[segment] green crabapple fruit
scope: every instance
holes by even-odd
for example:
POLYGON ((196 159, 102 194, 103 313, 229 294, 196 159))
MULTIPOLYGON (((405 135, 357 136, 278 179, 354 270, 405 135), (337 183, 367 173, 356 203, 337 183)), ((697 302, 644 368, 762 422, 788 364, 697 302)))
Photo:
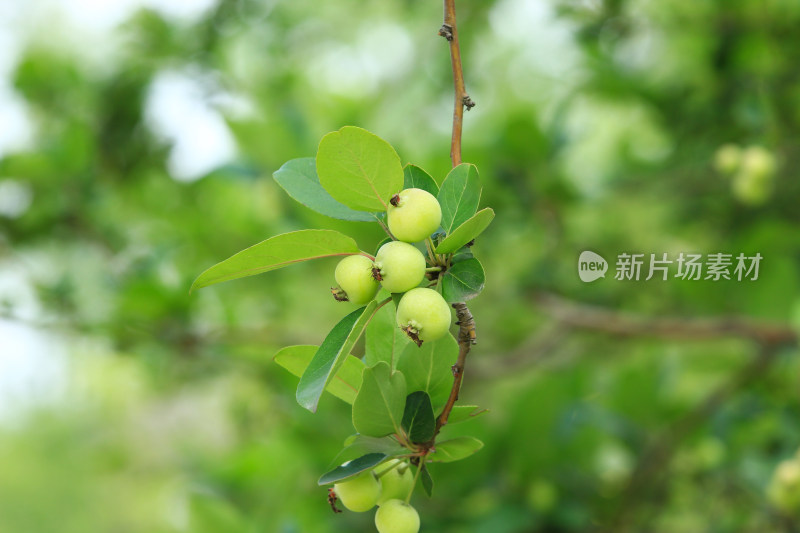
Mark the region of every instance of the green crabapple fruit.
POLYGON ((373 270, 373 274, 385 289, 393 293, 402 293, 417 286, 424 279, 426 266, 424 257, 420 251, 412 245, 402 241, 392 241, 383 245, 377 252, 373 270))
POLYGON ((767 494, 770 501, 775 507, 787 514, 796 514, 800 515, 800 461, 797 459, 791 459, 783 461, 779 464, 774 473, 768 488, 767 494))
POLYGON ((381 494, 378 501, 379 506, 386 501, 393 499, 404 499, 411 491, 414 484, 414 477, 407 463, 399 459, 392 459, 374 470, 379 479, 381 487, 381 494))
POLYGON ((403 295, 397 307, 396 322, 419 346, 424 341, 434 341, 444 336, 449 330, 451 319, 450 307, 441 295, 434 290, 427 288, 415 288, 403 295))
POLYGON ((335 299, 342 301, 350 301, 359 305, 364 304, 372 300, 380 287, 378 282, 372 277, 373 262, 363 255, 351 255, 341 260, 337 265, 335 271, 335 279, 341 290, 333 289, 335 299))
POLYGON ((743 168, 734 176, 732 184, 732 194, 741 202, 748 205, 757 206, 765 203, 769 198, 773 188, 773 184, 769 176, 765 176, 747 172, 743 168))
POLYGON ((387 209, 387 218, 388 226, 393 235, 399 240, 407 242, 415 242, 423 240, 437 230, 441 221, 442 215, 440 204, 436 198, 428 192, 417 188, 408 188, 393 196, 387 209))
POLYGON ((738 169, 741 164, 742 158, 742 151, 741 147, 735 144, 725 144, 718 148, 714 156, 714 165, 717 171, 723 174, 732 174, 738 169))
POLYGON ((381 504, 375 516, 375 524, 379 533, 418 533, 420 525, 420 521, 418 513, 413 507, 401 500, 397 499, 392 499, 381 504))
POLYGON ((369 510, 376 505, 380 496, 381 486, 372 471, 367 471, 345 480, 338 483, 334 484, 334 491, 345 507, 350 510, 356 512, 364 512, 369 510))
POLYGON ((747 173, 757 178, 767 178, 773 175, 777 166, 775 158, 772 152, 761 146, 748 146, 742 154, 741 167, 743 172, 747 173))

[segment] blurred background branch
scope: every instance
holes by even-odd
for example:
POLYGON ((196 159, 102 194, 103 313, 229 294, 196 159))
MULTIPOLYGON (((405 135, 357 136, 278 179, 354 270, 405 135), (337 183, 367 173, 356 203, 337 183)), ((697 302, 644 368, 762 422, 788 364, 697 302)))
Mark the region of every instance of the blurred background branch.
POLYGON ((664 317, 648 317, 575 302, 547 293, 534 294, 534 300, 541 310, 559 323, 573 328, 596 331, 619 337, 653 337, 674 340, 699 340, 723 337, 733 337, 747 339, 766 346, 777 347, 796 344, 798 340, 797 331, 788 324, 771 323, 738 316, 709 318, 693 317, 672 318, 664 317))

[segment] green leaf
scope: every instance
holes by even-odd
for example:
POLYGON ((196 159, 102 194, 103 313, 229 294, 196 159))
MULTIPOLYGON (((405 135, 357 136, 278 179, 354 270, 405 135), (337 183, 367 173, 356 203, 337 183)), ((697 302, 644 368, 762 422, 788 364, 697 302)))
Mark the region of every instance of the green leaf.
POLYGON ((421 347, 411 344, 405 348, 396 367, 404 374, 409 391, 426 391, 430 397, 432 404, 437 409, 445 404, 449 395, 453 380, 451 367, 456 362, 458 355, 458 345, 453 336, 449 334, 435 341, 423 343, 421 347))
POLYGON ((381 453, 385 455, 387 459, 398 456, 408 454, 409 450, 400 445, 394 438, 388 436, 380 438, 370 437, 365 435, 355 434, 347 438, 344 443, 344 448, 337 454, 329 468, 331 468, 369 453, 381 453))
POLYGON ((404 180, 400 158, 390 144, 377 136, 361 128, 350 126, 345 126, 339 130, 325 135, 320 143, 316 159, 317 174, 322 185, 334 199, 353 209, 365 211, 385 211, 390 198, 402 189, 404 180))
POLYGON ((402 350, 411 342, 407 335, 397 326, 395 304, 387 304, 377 311, 365 329, 365 352, 364 361, 367 366, 372 366, 381 361, 387 362, 394 370, 402 350))
POLYGON ((484 446, 483 442, 475 438, 464 436, 436 443, 435 450, 429 457, 432 462, 452 462, 464 459, 474 454, 484 446))
POLYGON ((416 165, 409 164, 404 167, 404 189, 412 188, 416 188, 424 190, 436 197, 439 191, 439 188, 434 179, 425 171, 416 165))
POLYGON ((346 316, 330 331, 317 351, 301 377, 296 394, 296 398, 299 404, 312 412, 316 412, 320 396, 343 364, 346 357, 361 334, 367 322, 377 306, 376 302, 372 301, 367 306, 360 308, 346 316))
POLYGON ((470 420, 487 413, 489 409, 479 409, 479 407, 475 405, 455 405, 452 409, 448 418, 448 425, 449 425, 470 420))
POLYGON ((467 301, 475 297, 483 290, 485 282, 485 276, 483 268, 479 260, 475 258, 471 258, 457 263, 447 270, 441 281, 442 295, 446 301, 450 303, 467 301))
POLYGON ((407 396, 402 421, 402 425, 411 441, 415 443, 421 443, 429 441, 434 435, 435 425, 434 413, 429 395, 423 391, 415 391, 407 396))
POLYGON ((391 293, 391 296, 396 309, 400 302, 404 293, 391 293))
POLYGON ((379 464, 388 457, 382 453, 369 453, 339 466, 321 476, 318 481, 319 486, 325 485, 337 482, 356 475, 372 468, 379 464))
POLYGON ((462 247, 455 252, 451 257, 451 264, 453 264, 470 259, 475 256, 474 255, 469 247, 462 247))
POLYGON ((377 254, 377 251, 385 244, 393 241, 393 239, 389 237, 385 238, 379 242, 375 249, 375 254, 377 254))
POLYGON ((357 431, 363 435, 379 437, 400 431, 405 404, 406 390, 406 384, 403 374, 399 372, 394 372, 386 362, 379 362, 374 366, 364 370, 361 388, 353 405, 352 414, 353 424, 357 431))
POLYGON ((273 178, 294 200, 319 213, 334 218, 344 220, 374 222, 376 218, 375 214, 362 211, 353 210, 334 199, 320 184, 316 169, 315 158, 308 157, 290 160, 273 173, 273 178))
POLYGON ((484 208, 455 229, 443 240, 435 247, 435 253, 440 254, 445 254, 455 252, 482 233, 489 225, 495 216, 494 211, 490 208, 484 208))
MULTIPOLYGON (((361 359, 348 354, 340 368, 325 390, 347 403, 352 404, 361 385, 362 375, 365 365, 361 359)), ((279 350, 273 358, 275 362, 297 377, 301 377, 319 347, 312 345, 298 345, 296 346, 289 346, 279 350)))
POLYGON ((192 285, 191 290, 230 280, 258 274, 308 260, 329 257, 359 254, 358 246, 353 239, 337 231, 329 230, 301 230, 275 236, 250 247, 211 267, 201 274, 192 285))
POLYGON ((437 197, 442 209, 442 219, 441 226, 448 235, 475 214, 479 203, 481 192, 481 186, 478 175, 477 169, 473 164, 462 163, 450 171, 441 186, 437 197))
POLYGON ((347 448, 364 450, 364 453, 371 452, 380 452, 390 456, 393 455, 399 455, 409 453, 407 449, 402 446, 392 436, 376 437, 372 437, 360 434, 353 434, 345 439, 344 444, 347 448))
POLYGON ((432 497, 434 483, 426 464, 423 463, 421 466, 422 469, 420 475, 421 480, 424 491, 429 498, 432 497))

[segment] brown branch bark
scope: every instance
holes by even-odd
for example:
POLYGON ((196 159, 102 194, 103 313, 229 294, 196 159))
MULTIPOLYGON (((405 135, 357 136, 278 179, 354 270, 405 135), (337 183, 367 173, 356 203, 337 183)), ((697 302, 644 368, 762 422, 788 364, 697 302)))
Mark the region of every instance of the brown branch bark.
POLYGON ((453 306, 456 310, 459 328, 458 342, 459 346, 459 354, 456 363, 452 368, 454 378, 454 382, 447 402, 436 422, 436 426, 433 439, 435 439, 442 427, 446 425, 451 411, 453 407, 458 399, 463 378, 465 362, 472 345, 476 343, 476 328, 473 316, 467 307, 464 303, 454 303, 453 306))
MULTIPOLYGON (((455 0, 444 0, 444 22, 438 33, 447 39, 450 45, 450 51, 455 94, 450 157, 454 168, 462 162, 461 151, 461 146, 463 115, 464 108, 470 109, 475 105, 466 92, 461 59, 461 55, 456 22, 455 0)), ((458 336, 459 352, 457 362, 452 368, 454 380, 448 400, 436 422, 434 436, 428 444, 432 446, 442 427, 446 425, 450 414, 459 396, 462 383, 466 358, 472 346, 476 341, 476 329, 474 319, 467 306, 463 302, 453 303, 458 319, 457 323, 460 327, 458 336)))
POLYGON ((461 59, 461 54, 456 21, 455 0, 444 0, 444 22, 438 33, 449 41, 455 94, 454 99, 454 106, 450 156, 454 167, 462 162, 461 149, 462 129, 464 108, 471 109, 475 104, 466 92, 461 59))
POLYGON ((533 297, 541 309, 558 322, 571 327, 596 331, 622 337, 651 337, 675 340, 699 340, 725 337, 750 339, 763 345, 776 346, 798 343, 798 334, 789 325, 755 320, 747 317, 693 318, 643 318, 631 314, 573 302, 551 294, 538 294, 533 297))

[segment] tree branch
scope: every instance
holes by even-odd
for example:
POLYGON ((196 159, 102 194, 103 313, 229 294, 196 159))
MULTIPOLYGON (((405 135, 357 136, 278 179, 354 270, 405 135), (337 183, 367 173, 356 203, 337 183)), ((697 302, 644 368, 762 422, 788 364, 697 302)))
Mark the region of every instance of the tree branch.
MULTIPOLYGON (((453 168, 461 163, 461 145, 463 114, 464 108, 470 109, 475 105, 466 92, 463 73, 456 21, 455 0, 444 0, 444 22, 438 33, 447 39, 450 45, 450 51, 455 93, 451 147, 450 154, 453 168)), ((448 400, 436 422, 434 435, 428 445, 432 446, 442 427, 447 424, 449 416, 459 396, 466 358, 472 346, 476 341, 476 329, 474 319, 467 306, 462 302, 452 304, 456 311, 458 319, 456 323, 460 326, 458 337, 459 351, 457 362, 452 368, 454 380, 448 400)))
POLYGON ((455 0, 444 0, 444 22, 438 33, 449 41, 455 94, 450 157, 454 167, 462 162, 461 153, 462 124, 464 108, 470 109, 476 105, 466 92, 461 59, 461 55, 456 22, 455 0))
POLYGON ((465 361, 472 345, 476 343, 476 328, 473 316, 467 307, 465 303, 455 303, 451 305, 456 309, 458 321, 456 322, 460 327, 458 336, 459 352, 458 358, 456 363, 452 368, 454 379, 449 398, 437 420, 433 439, 435 439, 443 426, 447 424, 450 412, 458 399, 463 378, 465 361))

